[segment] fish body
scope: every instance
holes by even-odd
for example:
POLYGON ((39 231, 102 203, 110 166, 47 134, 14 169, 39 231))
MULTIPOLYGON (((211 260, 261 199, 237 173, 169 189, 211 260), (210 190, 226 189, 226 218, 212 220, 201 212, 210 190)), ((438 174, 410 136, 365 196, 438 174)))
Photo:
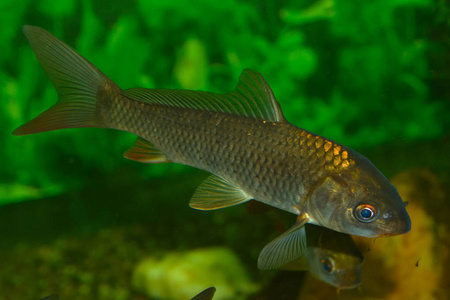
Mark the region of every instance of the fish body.
POLYGON ((190 202, 191 207, 204 210, 217 209, 242 203, 254 199, 298 215, 297 222, 294 226, 263 249, 258 264, 261 269, 276 267, 296 258, 305 250, 306 240, 302 228, 305 223, 311 223, 349 234, 371 237, 401 234, 410 231, 410 219, 396 190, 368 159, 348 148, 335 142, 294 126, 286 121, 270 87, 257 71, 244 70, 235 91, 229 93, 219 94, 200 91, 153 89, 138 88, 122 90, 97 68, 68 46, 40 27, 24 26, 24 31, 37 58, 58 92, 59 102, 36 118, 16 129, 13 134, 21 135, 65 128, 82 127, 101 127, 128 131, 138 136, 136 143, 124 154, 126 158, 149 163, 174 162, 188 165, 208 171, 213 174, 199 186, 190 202))
MULTIPOLYGON (((107 112, 107 127, 131 132, 152 143, 158 149, 163 153, 168 161, 189 165, 209 172, 232 183, 243 191, 250 198, 295 214, 300 214, 303 210, 303 205, 310 187, 327 173, 337 172, 354 162, 347 159, 337 162, 341 155, 348 155, 344 147, 338 146, 328 149, 333 143, 285 122, 281 123, 272 122, 231 114, 172 107, 162 107, 156 104, 140 103, 119 94, 113 112, 107 112), (322 158, 321 155, 325 156, 325 148, 330 152, 329 158, 322 158), (337 153, 336 160, 332 154, 337 153)), ((217 208, 214 204, 210 208, 217 208)))

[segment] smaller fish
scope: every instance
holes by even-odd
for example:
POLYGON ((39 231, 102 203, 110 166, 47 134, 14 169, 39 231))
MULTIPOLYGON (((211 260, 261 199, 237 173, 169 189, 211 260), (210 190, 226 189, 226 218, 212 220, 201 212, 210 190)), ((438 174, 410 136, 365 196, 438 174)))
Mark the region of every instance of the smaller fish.
MULTIPOLYGON (((215 287, 211 287, 206 289, 191 299, 192 300, 209 300, 213 299, 213 297, 216 291, 215 287)), ((43 298, 40 300, 59 300, 59 296, 55 294, 43 298)))
POLYGON ((296 260, 281 267, 282 270, 309 270, 312 275, 317 278, 339 289, 351 289, 360 285, 361 281, 361 272, 363 260, 363 256, 349 235, 337 232, 322 227, 306 224, 307 247, 305 255, 296 260))

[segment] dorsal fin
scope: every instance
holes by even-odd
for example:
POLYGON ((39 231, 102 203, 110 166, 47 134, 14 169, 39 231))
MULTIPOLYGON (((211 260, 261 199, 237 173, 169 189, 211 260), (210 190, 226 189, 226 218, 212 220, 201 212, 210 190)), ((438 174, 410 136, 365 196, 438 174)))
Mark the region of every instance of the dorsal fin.
POLYGON ((211 287, 207 289, 206 289, 197 295, 193 298, 190 300, 209 300, 213 299, 213 297, 216 291, 216 289, 215 287, 211 287))
POLYGON ((272 122, 285 122, 281 109, 271 89, 260 73, 256 71, 245 69, 242 73, 238 84, 235 90, 231 93, 219 94, 201 91, 158 89, 152 89, 136 88, 123 91, 123 95, 132 99, 143 102, 159 104, 169 106, 228 113, 239 115, 272 122))
POLYGON ((236 102, 243 103, 247 103, 248 106, 246 110, 250 113, 246 116, 253 116, 258 119, 262 119, 271 122, 285 122, 280 106, 275 97, 272 90, 261 74, 255 70, 245 69, 241 74, 237 87, 230 95, 237 94, 240 99, 236 102))

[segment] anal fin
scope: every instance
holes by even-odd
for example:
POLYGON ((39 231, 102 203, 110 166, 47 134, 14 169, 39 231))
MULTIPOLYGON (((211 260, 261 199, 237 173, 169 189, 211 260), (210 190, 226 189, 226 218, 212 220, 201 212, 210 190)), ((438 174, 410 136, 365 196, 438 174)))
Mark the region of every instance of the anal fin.
POLYGON ((226 180, 215 175, 213 175, 200 184, 193 196, 189 204, 193 208, 201 210, 214 210, 243 203, 253 199, 238 187, 226 180))
POLYGON ((305 225, 310 220, 306 214, 303 214, 298 216, 296 224, 288 230, 264 247, 259 256, 258 261, 258 268, 265 270, 278 268, 300 257, 306 253, 307 244, 306 240, 305 225))
POLYGON ((138 138, 131 148, 130 148, 124 153, 124 157, 133 160, 138 161, 144 163, 160 163, 171 162, 167 158, 165 154, 148 141, 140 137, 138 138))

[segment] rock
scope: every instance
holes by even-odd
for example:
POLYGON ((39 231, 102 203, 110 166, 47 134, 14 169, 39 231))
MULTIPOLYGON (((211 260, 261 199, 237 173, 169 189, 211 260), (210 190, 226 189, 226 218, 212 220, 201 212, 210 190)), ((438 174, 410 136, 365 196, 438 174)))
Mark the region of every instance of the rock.
POLYGON ((138 263, 134 270, 132 280, 132 284, 134 288, 144 293, 150 297, 160 299, 184 300, 189 299, 206 288, 212 286, 216 287, 217 291, 213 300, 228 299, 246 299, 246 296, 257 291, 258 289, 257 285, 251 282, 245 270, 236 255, 227 248, 219 247, 214 248, 208 248, 192 250, 187 252, 174 252, 166 254, 163 258, 149 257, 138 263))

